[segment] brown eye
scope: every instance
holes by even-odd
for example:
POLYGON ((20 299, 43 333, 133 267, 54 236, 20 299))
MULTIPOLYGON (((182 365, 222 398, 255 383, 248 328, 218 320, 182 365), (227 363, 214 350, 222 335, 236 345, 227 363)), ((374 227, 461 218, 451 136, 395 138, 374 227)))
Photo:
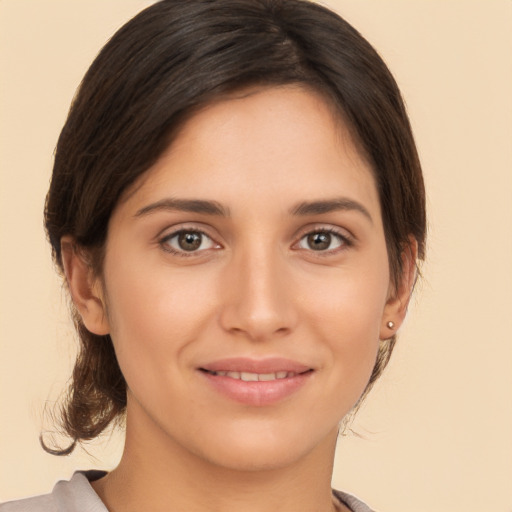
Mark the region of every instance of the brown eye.
POLYGON ((331 235, 328 233, 314 233, 307 236, 307 243, 309 247, 314 250, 324 250, 328 249, 331 243, 331 235))
POLYGON ((192 232, 183 232, 178 235, 177 240, 179 246, 181 250, 188 251, 194 251, 200 248, 202 241, 202 236, 200 233, 192 232))
POLYGON ((192 253, 215 248, 218 246, 210 237, 201 231, 185 230, 181 230, 166 237, 160 242, 162 246, 166 251, 178 254, 184 255, 187 253, 192 253))
POLYGON ((302 238, 299 243, 299 247, 302 249, 306 249, 316 251, 327 251, 336 249, 347 243, 342 235, 328 231, 318 231, 316 232, 309 233, 302 238))

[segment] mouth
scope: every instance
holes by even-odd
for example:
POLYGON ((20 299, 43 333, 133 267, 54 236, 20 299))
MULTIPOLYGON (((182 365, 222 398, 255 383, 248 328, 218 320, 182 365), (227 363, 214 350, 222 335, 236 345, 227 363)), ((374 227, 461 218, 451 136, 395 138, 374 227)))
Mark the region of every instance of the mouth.
POLYGON ((303 372, 282 371, 278 371, 274 373, 258 373, 242 371, 230 371, 224 370, 214 371, 200 368, 200 370, 214 376, 226 377, 237 380, 241 380, 245 382, 267 382, 284 379, 292 378, 299 375, 314 371, 311 368, 303 372))
POLYGON ((308 383, 316 370, 305 365, 291 360, 280 358, 274 358, 262 360, 256 360, 248 358, 233 358, 216 361, 197 368, 211 388, 219 395, 226 399, 250 406, 263 406, 276 404, 294 395, 308 383))

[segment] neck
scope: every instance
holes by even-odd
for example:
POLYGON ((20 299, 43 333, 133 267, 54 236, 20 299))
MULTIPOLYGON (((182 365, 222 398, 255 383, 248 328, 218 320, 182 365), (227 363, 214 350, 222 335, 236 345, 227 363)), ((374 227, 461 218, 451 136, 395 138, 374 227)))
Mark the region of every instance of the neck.
POLYGON ((283 465, 273 464, 266 468, 251 468, 243 470, 220 466, 189 452, 157 428, 150 437, 139 422, 131 420, 128 413, 125 450, 119 466, 105 477, 92 485, 110 512, 133 512, 147 509, 156 512, 167 512, 183 510, 190 512, 241 512, 261 512, 271 510, 300 512, 346 510, 341 506, 335 507, 330 486, 337 432, 333 432, 315 449, 296 460, 283 465))

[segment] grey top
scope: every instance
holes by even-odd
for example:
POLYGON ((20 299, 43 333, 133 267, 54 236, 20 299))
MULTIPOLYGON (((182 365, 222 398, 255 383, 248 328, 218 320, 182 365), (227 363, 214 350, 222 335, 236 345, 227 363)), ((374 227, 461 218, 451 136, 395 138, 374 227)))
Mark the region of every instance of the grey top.
MULTIPOLYGON (((90 484, 90 482, 100 478, 106 474, 105 472, 92 470, 94 471, 75 472, 70 481, 58 481, 51 493, 0 504, 0 512, 109 512, 90 484)), ((336 497, 354 512, 373 512, 370 508, 355 497, 339 491, 333 491, 336 497)))

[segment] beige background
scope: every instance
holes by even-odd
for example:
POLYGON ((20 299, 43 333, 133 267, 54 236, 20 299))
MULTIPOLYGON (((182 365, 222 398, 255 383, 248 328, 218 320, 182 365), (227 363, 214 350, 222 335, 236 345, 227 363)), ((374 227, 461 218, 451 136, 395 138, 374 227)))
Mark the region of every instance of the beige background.
MULTIPOLYGON (((508 0, 333 0, 326 2, 347 18, 377 47, 394 72, 406 98, 424 166, 430 218, 428 263, 392 364, 359 415, 354 429, 365 438, 347 437, 340 442, 333 484, 361 496, 378 510, 393 512, 512 512, 512 498, 512 2, 508 0)), ((72 336, 60 285, 54 274, 42 229, 42 208, 52 163, 52 152, 76 86, 101 45, 122 23, 150 2, 139 0, 0 0, 0 166, 0 277, 1 281, 0 308, 0 501, 50 490, 57 478, 68 478, 75 468, 113 467, 123 444, 118 436, 90 447, 90 455, 79 451, 68 459, 46 455, 38 446, 44 402, 55 399, 66 382, 73 354, 72 336)))

